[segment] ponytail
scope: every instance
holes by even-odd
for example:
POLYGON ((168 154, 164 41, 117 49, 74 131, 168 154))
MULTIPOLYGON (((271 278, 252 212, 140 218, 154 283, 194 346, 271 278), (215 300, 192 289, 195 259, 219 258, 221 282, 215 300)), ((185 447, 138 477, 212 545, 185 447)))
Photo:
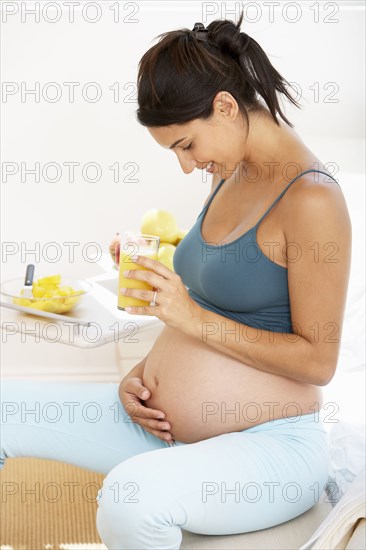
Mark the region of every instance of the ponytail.
POLYGON ((251 37, 240 30, 243 17, 243 11, 237 24, 229 20, 216 20, 210 23, 205 30, 202 24, 196 24, 193 31, 186 29, 175 30, 158 35, 160 41, 149 49, 140 60, 137 79, 138 91, 138 100, 137 121, 144 126, 153 127, 185 124, 195 119, 208 120, 213 114, 213 100, 219 91, 227 91, 235 98, 244 117, 249 125, 248 110, 260 109, 260 97, 264 100, 275 122, 278 126, 277 113, 289 126, 293 127, 280 108, 277 93, 285 95, 289 101, 299 108, 298 102, 291 96, 286 88, 289 84, 276 70, 259 44, 251 37))

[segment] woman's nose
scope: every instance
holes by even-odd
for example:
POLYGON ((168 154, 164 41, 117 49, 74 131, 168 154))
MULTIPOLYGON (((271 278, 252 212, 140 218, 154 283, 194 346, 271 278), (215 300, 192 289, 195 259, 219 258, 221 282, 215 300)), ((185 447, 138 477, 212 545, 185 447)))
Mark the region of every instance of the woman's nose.
POLYGON ((194 160, 190 158, 182 156, 178 156, 178 160, 184 173, 189 174, 196 168, 197 164, 198 163, 194 160))

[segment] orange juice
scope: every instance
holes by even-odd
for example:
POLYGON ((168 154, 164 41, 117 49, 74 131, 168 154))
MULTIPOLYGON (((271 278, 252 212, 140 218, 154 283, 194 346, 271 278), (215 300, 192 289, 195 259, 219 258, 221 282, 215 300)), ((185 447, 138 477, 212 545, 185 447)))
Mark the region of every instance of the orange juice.
POLYGON ((152 286, 144 281, 131 278, 127 278, 122 274, 127 270, 146 270, 148 269, 135 262, 130 259, 137 254, 151 258, 156 260, 158 257, 159 237, 150 237, 151 238, 145 240, 152 240, 152 243, 149 248, 143 247, 136 253, 136 246, 130 246, 135 249, 133 253, 124 251, 123 248, 127 251, 130 245, 123 247, 123 241, 121 240, 120 254, 119 271, 118 294, 118 309, 124 310, 126 307, 133 306, 149 306, 151 302, 130 296, 127 296, 120 293, 120 288, 131 288, 143 290, 153 290, 152 286))

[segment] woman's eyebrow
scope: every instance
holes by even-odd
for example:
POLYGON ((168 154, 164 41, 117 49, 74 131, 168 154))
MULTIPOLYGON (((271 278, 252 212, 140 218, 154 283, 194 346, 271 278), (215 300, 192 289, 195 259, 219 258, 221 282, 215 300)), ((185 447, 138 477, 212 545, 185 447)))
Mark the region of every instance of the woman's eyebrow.
POLYGON ((169 148, 170 149, 172 149, 182 141, 187 138, 185 137, 183 138, 182 138, 173 143, 169 148))

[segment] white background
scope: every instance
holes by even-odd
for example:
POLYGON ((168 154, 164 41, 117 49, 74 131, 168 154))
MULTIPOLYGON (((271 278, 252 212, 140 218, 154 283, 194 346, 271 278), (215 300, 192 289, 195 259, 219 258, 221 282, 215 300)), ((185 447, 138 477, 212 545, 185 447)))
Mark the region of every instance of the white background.
MULTIPOLYGON (((181 228, 189 228, 194 222, 211 188, 210 176, 197 170, 185 176, 174 153, 160 148, 136 118, 136 82, 138 61, 144 52, 156 42, 159 33, 179 28, 192 28, 197 20, 206 24, 217 18, 238 19, 241 6, 245 8, 242 29, 258 41, 277 70, 301 92, 302 110, 297 110, 286 99, 283 103, 286 114, 305 143, 336 176, 348 197, 353 192, 343 174, 364 174, 364 156, 365 22, 363 2, 282 2, 276 7, 276 2, 95 2, 101 13, 89 2, 79 2, 71 23, 71 11, 62 1, 56 2, 36 2, 2 2, 2 71, 3 91, 13 85, 17 91, 12 95, 2 93, 2 158, 1 225, 3 248, 15 254, 2 255, 2 279, 23 275, 26 263, 35 263, 39 273, 56 273, 88 277, 99 272, 91 260, 92 253, 101 250, 105 252, 115 232, 130 228, 139 228, 142 215, 150 208, 168 209, 175 215, 181 228), (39 183, 31 173, 21 179, 21 162, 26 169, 33 169, 37 161, 42 169, 49 162, 59 163, 62 176, 58 182, 48 182, 41 176, 39 183), (98 102, 87 102, 80 91, 91 82, 97 82, 103 95, 98 102), (103 173, 99 181, 87 182, 81 170, 88 163, 98 163, 103 173), (4 163, 16 163, 19 172, 4 179, 4 163), (122 180, 115 184, 110 166, 119 162, 122 180), (35 89, 37 82, 40 90, 39 103, 31 93, 22 98, 21 90, 35 89), (77 162, 74 182, 70 182, 66 162, 77 162), (50 102, 57 90, 46 86, 51 82, 56 82, 62 95, 58 101, 50 102), (69 89, 64 82, 76 82, 74 103, 69 101, 69 89), (119 82, 120 96, 117 103, 109 87, 119 82), (67 243, 76 242, 74 261, 67 243), (24 252, 38 247, 39 257, 24 252), (90 241, 98 243, 96 247, 84 248, 90 241), (114 23, 118 3, 118 19, 114 23)), ((49 169, 47 178, 55 177, 55 170, 49 169)), ((93 99, 95 90, 89 87, 89 97, 93 99)), ((91 168, 87 176, 93 178, 96 172, 91 168)), ((355 202, 363 201, 356 195, 355 202)))

